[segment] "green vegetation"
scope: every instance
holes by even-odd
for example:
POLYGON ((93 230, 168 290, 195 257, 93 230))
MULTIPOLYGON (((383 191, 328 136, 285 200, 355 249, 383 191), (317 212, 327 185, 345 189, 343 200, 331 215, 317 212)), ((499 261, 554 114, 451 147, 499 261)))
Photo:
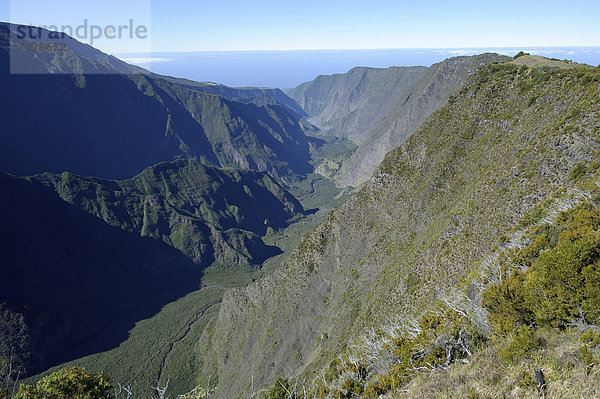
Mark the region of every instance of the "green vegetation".
POLYGON ((545 57, 533 55, 527 54, 529 53, 519 52, 513 59, 510 63, 517 65, 524 65, 533 68, 560 69, 568 69, 580 67, 590 67, 585 65, 574 62, 569 60, 565 60, 551 59, 545 57))
POLYGON ((73 368, 60 370, 45 377, 40 380, 34 385, 21 385, 14 399, 107 399, 113 392, 113 386, 108 378, 102 373, 90 374, 85 369, 73 367, 73 368))
POLYGON ((32 178, 53 188, 64 200, 81 208, 114 226, 140 235, 158 239, 179 250, 192 260, 202 266, 207 266, 215 262, 231 264, 260 264, 266 259, 278 253, 277 249, 265 245, 260 238, 268 229, 277 230, 286 227, 291 219, 300 217, 304 210, 298 201, 266 173, 223 169, 206 166, 195 160, 181 160, 175 162, 159 164, 145 170, 135 178, 119 181, 110 181, 93 178, 84 178, 67 173, 59 175, 43 174, 32 178))
MULTIPOLYGON (((600 157, 598 141, 600 70, 587 68, 547 70, 515 65, 490 64, 472 75, 451 103, 434 113, 403 145, 388 154, 370 182, 305 235, 284 266, 284 272, 277 272, 243 289, 230 291, 225 300, 214 331, 213 350, 217 358, 227 358, 227 364, 219 367, 219 388, 222 395, 238 396, 250 389, 250 377, 239 372, 248 358, 254 359, 253 383, 271 388, 277 372, 287 377, 319 383, 333 361, 374 334, 389 335, 385 326, 399 324, 398 331, 404 331, 428 312, 440 312, 440 297, 449 300, 466 314, 477 316, 469 320, 483 336, 494 336, 478 353, 492 353, 496 366, 512 378, 514 366, 520 382, 523 367, 531 377, 535 358, 544 356, 538 367, 545 367, 563 354, 554 352, 570 348, 573 340, 580 346, 577 330, 567 332, 569 343, 560 342, 562 330, 556 330, 552 323, 537 327, 534 314, 512 326, 505 322, 509 334, 492 333, 480 306, 482 287, 489 287, 493 280, 480 280, 481 272, 494 263, 503 248, 521 248, 519 231, 547 223, 549 206, 562 199, 575 202, 577 190, 588 190, 585 174, 594 173, 593 162, 600 157), (525 344, 522 354, 514 350, 521 343, 525 344)), ((388 374, 392 363, 384 355, 366 358, 369 378, 388 374)), ((328 389, 357 389, 340 376, 328 389)), ((551 246, 558 245, 558 236, 551 227, 546 234, 551 246)), ((466 368, 471 365, 456 364, 449 368, 447 376, 455 368, 466 368)), ((407 384, 422 381, 418 371, 407 384)), ((426 375, 440 375, 439 382, 444 374, 437 368, 426 375)), ((529 304, 515 301, 508 309, 529 304)), ((471 385, 478 395, 485 391, 471 385)), ((486 382, 489 393, 495 384, 486 382)), ((362 381, 355 375, 349 382, 362 381)), ((468 397, 467 390, 456 396, 468 397)))
POLYGON ((578 318, 583 323, 600 324, 600 236, 598 232, 600 228, 600 211, 588 206, 582 206, 562 214, 553 226, 544 225, 535 229, 531 243, 506 260, 502 281, 489 287, 484 294, 483 304, 490 312, 490 322, 497 334, 505 336, 522 327, 545 326, 564 328, 578 318))

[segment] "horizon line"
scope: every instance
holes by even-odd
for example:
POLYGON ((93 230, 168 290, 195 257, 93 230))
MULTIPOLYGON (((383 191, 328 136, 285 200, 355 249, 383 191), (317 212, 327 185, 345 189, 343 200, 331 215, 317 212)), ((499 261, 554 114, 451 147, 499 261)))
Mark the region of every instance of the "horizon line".
POLYGON ((401 50, 477 50, 496 49, 509 50, 537 49, 555 49, 562 48, 566 49, 581 48, 587 48, 600 49, 600 45, 531 45, 529 46, 468 46, 446 47, 400 47, 378 48, 314 48, 292 49, 238 49, 216 50, 190 50, 168 51, 157 50, 148 52, 140 51, 122 51, 110 53, 114 55, 119 54, 140 54, 163 53, 194 53, 243 52, 289 52, 312 51, 378 51, 401 50))

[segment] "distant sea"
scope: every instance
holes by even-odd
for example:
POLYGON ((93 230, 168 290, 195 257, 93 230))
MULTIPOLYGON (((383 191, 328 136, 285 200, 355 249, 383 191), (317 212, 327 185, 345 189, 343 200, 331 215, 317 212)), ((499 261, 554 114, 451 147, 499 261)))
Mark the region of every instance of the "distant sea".
POLYGON ((290 88, 311 80, 318 76, 346 72, 356 66, 385 68, 391 66, 428 66, 454 56, 479 54, 485 52, 494 52, 511 56, 521 51, 553 58, 566 59, 595 66, 600 65, 600 47, 532 47, 528 48, 474 48, 440 49, 396 49, 374 50, 314 50, 268 51, 178 52, 114 54, 119 58, 157 73, 199 81, 209 81, 237 87, 249 86, 290 88))

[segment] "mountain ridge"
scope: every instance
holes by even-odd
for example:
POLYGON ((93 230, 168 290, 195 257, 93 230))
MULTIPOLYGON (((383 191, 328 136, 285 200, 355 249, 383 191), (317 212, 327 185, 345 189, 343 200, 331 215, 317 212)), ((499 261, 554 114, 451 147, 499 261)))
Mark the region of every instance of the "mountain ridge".
POLYGON ((307 234, 284 267, 274 274, 245 288, 227 291, 222 305, 212 342, 219 371, 218 397, 240 397, 254 386, 271 385, 278 373, 316 384, 327 370, 328 365, 369 332, 396 322, 406 325, 415 320, 477 268, 505 233, 511 231, 526 213, 557 190, 575 187, 571 171, 598 158, 600 146, 598 125, 600 110, 598 69, 584 69, 545 71, 516 66, 490 64, 470 77, 465 87, 444 107, 434 113, 408 141, 387 155, 371 182, 328 216, 322 224, 307 234), (252 370, 243 371, 237 366, 250 355, 254 360, 252 370))
POLYGON ((302 110, 279 90, 220 88, 215 92, 201 84, 179 84, 179 80, 149 73, 67 37, 68 49, 64 52, 35 54, 9 45, 11 25, 0 24, 0 63, 3 92, 0 101, 6 128, 0 139, 0 170, 23 175, 29 175, 48 171, 57 173, 68 171, 81 175, 92 175, 105 178, 127 178, 156 163, 181 158, 195 158, 210 165, 267 171, 282 182, 291 175, 302 175, 311 172, 309 148, 303 129, 296 119, 302 110), (20 66, 30 68, 35 74, 10 74, 10 60, 18 59, 20 66))
POLYGON ((346 73, 331 75, 322 75, 309 82, 304 83, 286 92, 300 104, 310 116, 309 121, 313 122, 327 134, 348 138, 359 144, 365 139, 365 134, 375 127, 378 120, 375 114, 385 114, 403 95, 406 90, 420 78, 425 71, 426 67, 391 67, 387 69, 363 67, 355 67, 346 73))
POLYGON ((122 181, 113 181, 94 178, 83 178, 66 172, 60 175, 44 174, 27 178, 39 182, 55 190, 62 199, 81 208, 112 225, 130 232, 159 239, 179 250, 194 262, 206 267, 216 261, 223 262, 260 264, 267 258, 277 253, 276 249, 267 247, 260 238, 269 228, 277 230, 287 226, 288 220, 303 214, 304 210, 296 199, 265 173, 248 171, 224 170, 206 166, 194 160, 180 160, 161 163, 146 169, 134 178, 122 181))
POLYGON ((366 68, 355 68, 345 74, 322 76, 286 92, 306 107, 312 121, 325 130, 327 124, 331 125, 330 133, 334 135, 348 136, 360 145, 350 156, 339 163, 334 179, 339 187, 358 186, 368 180, 387 152, 397 147, 409 137, 431 113, 445 104, 447 100, 461 88, 470 74, 487 63, 506 61, 508 57, 495 54, 482 54, 469 57, 454 57, 428 67, 394 67, 386 69, 366 68), (315 100, 328 104, 325 109, 314 105, 315 100), (328 119, 323 126, 319 125, 322 118, 321 113, 328 119), (356 122, 362 120, 369 122, 362 125, 356 122), (362 77, 372 75, 367 81, 362 77), (330 84, 334 87, 335 91, 330 90, 330 84))

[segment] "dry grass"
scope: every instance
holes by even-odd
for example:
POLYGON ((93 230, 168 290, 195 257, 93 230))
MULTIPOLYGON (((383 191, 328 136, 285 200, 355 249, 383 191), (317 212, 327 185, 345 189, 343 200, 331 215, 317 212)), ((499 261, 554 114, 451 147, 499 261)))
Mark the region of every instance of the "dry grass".
POLYGON ((570 69, 578 67, 584 66, 584 64, 580 64, 569 60, 557 60, 535 55, 525 55, 516 59, 509 62, 509 63, 519 65, 523 65, 534 68, 540 68, 545 67, 565 69, 570 69))
POLYGON ((543 331, 539 334, 546 342, 546 348, 536 352, 531 356, 514 364, 507 364, 499 358, 495 348, 491 346, 474 355, 469 364, 457 364, 448 370, 438 369, 432 372, 418 375, 403 389, 387 396, 394 399, 407 398, 539 398, 534 372, 535 367, 542 369, 546 382, 545 398, 600 398, 600 367, 596 366, 587 375, 582 365, 577 363, 570 354, 576 352, 579 345, 578 339, 582 332, 574 330, 564 333, 543 331))

